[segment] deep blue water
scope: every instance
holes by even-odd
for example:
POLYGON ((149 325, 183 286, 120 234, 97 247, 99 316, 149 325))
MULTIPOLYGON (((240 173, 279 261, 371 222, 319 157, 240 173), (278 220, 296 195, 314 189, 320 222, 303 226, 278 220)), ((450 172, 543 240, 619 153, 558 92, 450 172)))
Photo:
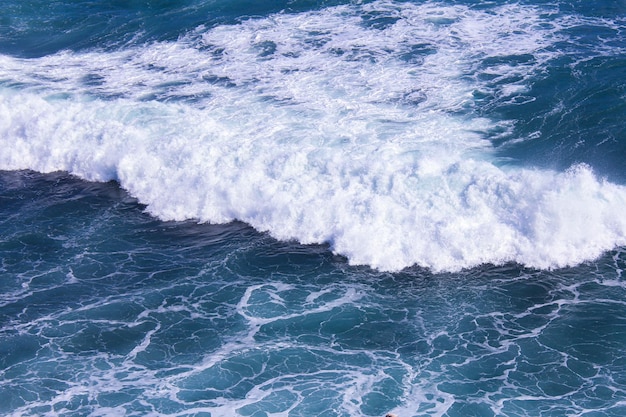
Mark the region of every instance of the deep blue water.
POLYGON ((8 1, 0 16, 0 414, 14 416, 382 416, 391 411, 400 416, 623 416, 626 412, 626 230, 626 3, 622 1, 521 2, 419 1, 8 1))

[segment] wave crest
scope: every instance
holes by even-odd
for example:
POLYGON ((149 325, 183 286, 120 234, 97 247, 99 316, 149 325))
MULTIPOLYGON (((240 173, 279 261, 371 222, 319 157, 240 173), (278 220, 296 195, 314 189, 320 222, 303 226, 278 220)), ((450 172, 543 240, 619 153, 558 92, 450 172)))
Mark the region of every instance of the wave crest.
POLYGON ((177 42, 157 43, 111 52, 61 53, 28 61, 2 56, 0 114, 0 169, 64 170, 89 180, 115 180, 147 206, 152 214, 166 220, 196 219, 217 224, 239 219, 280 239, 294 239, 304 243, 327 243, 351 262, 386 270, 397 270, 417 264, 438 271, 463 269, 484 263, 518 262, 532 267, 551 268, 580 263, 626 242, 626 222, 621 214, 626 198, 626 188, 596 178, 590 167, 579 165, 564 173, 499 167, 487 137, 510 127, 510 123, 477 116, 477 97, 493 96, 494 102, 510 102, 523 95, 530 78, 556 53, 548 47, 560 38, 558 23, 545 24, 536 9, 514 5, 483 11, 432 4, 416 5, 379 1, 360 6, 341 6, 314 12, 275 15, 211 29, 199 28, 177 42))

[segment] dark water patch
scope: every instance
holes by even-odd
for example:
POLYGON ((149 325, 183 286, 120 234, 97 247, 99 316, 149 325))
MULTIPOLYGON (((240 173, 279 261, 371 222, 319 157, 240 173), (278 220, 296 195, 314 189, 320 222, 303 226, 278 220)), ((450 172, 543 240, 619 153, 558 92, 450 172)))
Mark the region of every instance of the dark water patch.
POLYGON ((181 1, 164 0, 147 2, 141 1, 79 2, 65 0, 49 1, 37 0, 10 0, 4 3, 0 27, 0 53, 23 57, 38 57, 66 50, 105 49, 122 47, 127 45, 157 41, 173 41, 200 26, 211 27, 220 24, 233 24, 245 18, 281 12, 296 12, 345 3, 345 1, 299 0, 276 0, 261 2, 250 0, 218 1, 187 0, 181 1))
POLYGON ((534 99, 519 105, 501 105, 493 111, 516 121, 513 140, 509 137, 496 143, 500 156, 546 168, 562 170, 578 163, 586 163, 593 167, 597 174, 621 183, 626 182, 626 174, 623 163, 626 153, 626 126, 623 121, 626 110, 626 61, 620 56, 608 57, 598 57, 575 62, 567 58, 551 65, 547 70, 546 76, 534 82, 530 91, 523 93, 534 99))

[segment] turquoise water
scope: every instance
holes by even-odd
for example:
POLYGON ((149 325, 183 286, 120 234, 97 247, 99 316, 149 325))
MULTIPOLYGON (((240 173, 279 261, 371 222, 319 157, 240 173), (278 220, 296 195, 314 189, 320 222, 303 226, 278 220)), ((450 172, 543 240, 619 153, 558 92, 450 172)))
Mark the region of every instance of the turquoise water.
POLYGON ((0 18, 0 412, 10 416, 382 416, 391 411, 399 416, 623 416, 626 409, 626 284, 623 278, 626 238, 624 157, 626 96, 625 5, 621 2, 436 2, 211 1, 141 2, 9 1, 0 18))

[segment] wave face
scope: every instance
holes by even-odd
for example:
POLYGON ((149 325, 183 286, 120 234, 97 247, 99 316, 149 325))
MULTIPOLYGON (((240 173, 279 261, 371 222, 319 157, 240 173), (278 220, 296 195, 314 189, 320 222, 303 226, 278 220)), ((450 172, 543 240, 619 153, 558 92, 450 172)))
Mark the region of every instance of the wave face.
MULTIPOLYGON (((325 243, 352 262, 383 270, 399 270, 416 264, 437 271, 454 271, 486 263, 515 262, 535 268, 555 268, 582 263, 626 243, 626 187, 594 174, 603 168, 587 161, 584 152, 571 156, 580 140, 568 142, 569 130, 558 128, 576 106, 558 96, 546 104, 541 87, 551 75, 567 82, 580 68, 608 68, 623 51, 623 22, 519 4, 480 7, 381 0, 370 2, 273 13, 224 23, 200 24, 176 37, 59 50, 39 56, 0 55, 0 170, 66 171, 88 181, 116 180, 145 206, 151 214, 165 220, 194 219, 215 224, 240 220, 281 240, 294 240, 306 244, 325 243), (558 132, 560 141, 549 154, 557 159, 560 149, 567 149, 566 168, 560 160, 538 162, 524 149, 551 139, 541 132, 558 132), (595 48, 572 49, 590 26, 602 34, 595 48), (542 103, 541 112, 528 113, 542 103)), ((585 131, 595 150, 605 140, 620 141, 591 128, 585 131)), ((613 86, 613 114, 620 114, 619 84, 613 86)))

